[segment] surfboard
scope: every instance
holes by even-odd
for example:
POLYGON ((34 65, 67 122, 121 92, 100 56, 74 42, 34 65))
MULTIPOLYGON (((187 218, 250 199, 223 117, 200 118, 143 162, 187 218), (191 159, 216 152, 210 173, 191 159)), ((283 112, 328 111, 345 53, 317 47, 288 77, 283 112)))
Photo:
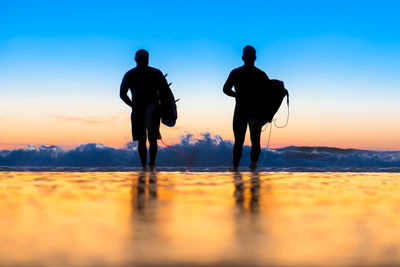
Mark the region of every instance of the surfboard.
POLYGON ((160 107, 161 121, 165 126, 171 127, 175 126, 177 118, 177 110, 176 101, 170 87, 171 82, 168 86, 159 92, 160 103, 160 107))
POLYGON ((279 80, 272 79, 267 82, 265 87, 262 90, 260 101, 261 101, 260 106, 261 107, 259 115, 263 125, 269 122, 271 122, 281 105, 284 98, 287 96, 287 105, 289 105, 289 92, 285 87, 283 82, 279 80))

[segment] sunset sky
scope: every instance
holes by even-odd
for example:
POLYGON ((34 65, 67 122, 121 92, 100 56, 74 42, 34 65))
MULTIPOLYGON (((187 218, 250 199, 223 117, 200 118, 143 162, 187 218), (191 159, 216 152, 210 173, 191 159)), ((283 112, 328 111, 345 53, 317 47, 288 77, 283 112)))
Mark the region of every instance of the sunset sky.
MULTIPOLYGON (((122 147, 131 140, 130 127, 130 109, 119 98, 119 86, 124 73, 134 67, 134 53, 139 47, 150 51, 150 65, 166 73, 176 98, 180 98, 178 105, 179 117, 175 128, 161 127, 161 133, 167 142, 174 143, 185 133, 199 134, 207 132, 233 140, 232 121, 234 99, 222 94, 222 87, 230 71, 242 64, 241 57, 242 48, 249 43, 257 49, 256 66, 264 70, 271 78, 283 80, 290 93, 290 121, 285 129, 272 129, 271 147, 297 145, 371 149, 400 150, 400 127, 398 121, 400 115, 400 3, 396 1, 176 1, 5 1, 0 5, 0 149, 24 147, 28 144, 44 144, 70 147, 89 142, 102 143, 109 146, 122 147)), ((285 124, 287 108, 283 105, 277 115, 279 125, 285 124)), ((261 143, 266 144, 268 133, 264 131, 261 143)))

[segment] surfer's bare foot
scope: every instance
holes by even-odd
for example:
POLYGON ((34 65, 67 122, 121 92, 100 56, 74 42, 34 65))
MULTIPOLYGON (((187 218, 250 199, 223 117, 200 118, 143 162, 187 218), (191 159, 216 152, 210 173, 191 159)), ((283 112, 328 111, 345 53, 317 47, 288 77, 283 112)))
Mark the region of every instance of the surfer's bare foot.
POLYGON ((147 170, 147 166, 142 166, 142 170, 140 171, 146 172, 147 170))
POLYGON ((252 172, 256 171, 257 167, 257 163, 253 162, 249 165, 250 172, 251 170, 252 172))
POLYGON ((149 171, 152 172, 158 172, 158 169, 154 166, 156 165, 149 165, 149 171))
POLYGON ((237 167, 233 167, 228 170, 231 172, 237 172, 235 173, 239 172, 239 168, 237 167))

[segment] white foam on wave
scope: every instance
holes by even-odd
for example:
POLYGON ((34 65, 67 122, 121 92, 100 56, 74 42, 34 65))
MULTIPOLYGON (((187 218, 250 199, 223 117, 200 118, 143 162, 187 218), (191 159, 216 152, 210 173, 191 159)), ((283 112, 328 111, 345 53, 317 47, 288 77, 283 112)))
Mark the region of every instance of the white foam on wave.
MULTIPOLYGON (((63 171, 139 171, 140 163, 134 143, 128 143, 126 148, 119 149, 91 143, 82 145, 70 150, 64 150, 57 146, 29 146, 25 149, 4 150, 0 151, 0 170, 32 170, 36 169, 52 171, 52 170, 63 171)), ((263 150, 260 160, 267 154, 259 169, 263 171, 368 171, 383 171, 398 172, 400 168, 400 151, 378 151, 334 148, 326 147, 296 147, 292 146, 268 151, 263 150)), ((184 152, 188 158, 191 171, 227 171, 232 163, 232 141, 223 140, 220 136, 212 136, 207 132, 200 139, 195 139, 189 134, 182 137, 180 143, 174 145, 184 152)), ((178 151, 164 147, 160 147, 157 159, 157 164, 161 170, 172 171, 185 171, 186 163, 184 158, 178 151)), ((243 157, 241 162, 243 166, 248 166, 250 147, 245 146, 243 150, 243 157)))

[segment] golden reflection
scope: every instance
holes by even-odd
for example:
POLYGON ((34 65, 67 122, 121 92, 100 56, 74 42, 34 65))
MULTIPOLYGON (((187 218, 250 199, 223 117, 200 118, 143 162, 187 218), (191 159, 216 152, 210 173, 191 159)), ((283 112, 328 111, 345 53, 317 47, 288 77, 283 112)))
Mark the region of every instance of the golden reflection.
POLYGON ((136 181, 132 181, 131 194, 131 215, 132 239, 131 246, 133 244, 137 254, 145 253, 146 250, 153 245, 153 241, 161 242, 162 235, 160 232, 160 228, 159 213, 157 199, 157 172, 153 172, 149 173, 142 171, 138 172, 136 181), (135 245, 140 242, 144 243, 139 246, 135 245))
MULTIPOLYGON (((234 230, 233 234, 235 237, 235 241, 233 245, 233 250, 236 255, 244 254, 254 262, 262 264, 262 262, 259 262, 261 258, 265 258, 265 255, 269 253, 269 251, 262 251, 263 257, 260 256, 260 247, 265 246, 259 243, 259 237, 264 236, 263 241, 265 243, 268 231, 267 225, 263 222, 263 218, 260 214, 261 210, 260 209, 260 174, 257 172, 251 172, 246 180, 243 177, 242 173, 237 172, 233 174, 235 190, 234 193, 236 211, 233 211, 234 230)), ((268 189, 262 193, 265 194, 269 194, 268 189)))
POLYGON ((149 185, 146 184, 146 172, 139 171, 137 178, 137 182, 136 187, 133 183, 131 190, 132 207, 136 206, 137 212, 143 211, 146 205, 151 205, 151 201, 155 200, 157 197, 157 172, 151 172, 149 175, 149 185), (147 196, 145 195, 147 190, 147 196), (134 196, 136 192, 136 197, 134 196))
POLYGON ((195 265, 244 266, 357 266, 361 265, 376 266, 387 265, 396 266, 400 264, 400 216, 400 175, 396 173, 232 173, 195 173, 163 172, 157 173, 99 172, 0 172, 0 266, 191 266, 195 265))
POLYGON ((235 188, 234 196, 236 200, 237 207, 244 211, 247 209, 252 213, 256 213, 259 212, 259 207, 260 187, 260 177, 258 172, 254 172, 250 173, 250 196, 248 202, 249 203, 245 203, 245 188, 243 179, 243 175, 239 172, 235 172, 233 175, 235 188))

